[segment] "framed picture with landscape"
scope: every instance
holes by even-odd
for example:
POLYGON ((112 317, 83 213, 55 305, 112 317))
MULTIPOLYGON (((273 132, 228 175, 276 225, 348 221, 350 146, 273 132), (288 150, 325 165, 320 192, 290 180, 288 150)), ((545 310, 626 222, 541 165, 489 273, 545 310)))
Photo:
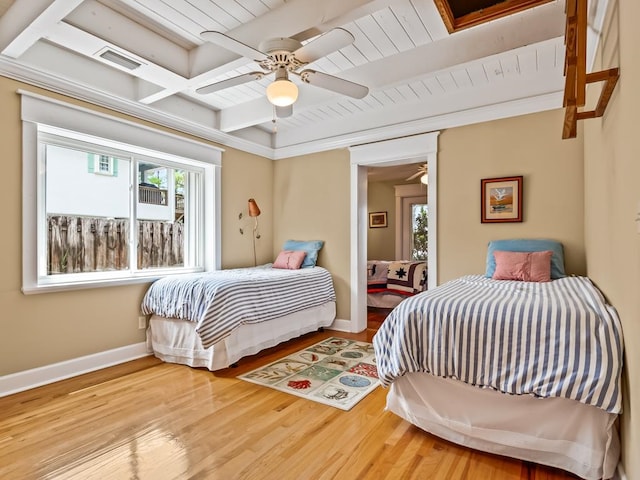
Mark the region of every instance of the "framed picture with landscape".
POLYGON ((381 212, 373 212, 369 213, 369 228, 384 228, 388 226, 387 219, 387 211, 381 212))
POLYGON ((511 177, 491 178, 481 179, 481 223, 523 222, 523 204, 522 200, 523 184, 523 176, 513 176, 511 177))

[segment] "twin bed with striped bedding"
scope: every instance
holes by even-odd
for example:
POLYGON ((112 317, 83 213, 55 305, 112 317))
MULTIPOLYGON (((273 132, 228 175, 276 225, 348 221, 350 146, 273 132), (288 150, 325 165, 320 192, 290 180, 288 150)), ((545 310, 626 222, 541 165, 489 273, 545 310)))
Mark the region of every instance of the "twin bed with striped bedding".
POLYGON ((151 285, 144 297, 141 308, 143 313, 152 315, 147 340, 149 346, 160 359, 215 370, 228 367, 244 356, 321 327, 329 326, 335 318, 335 293, 331 275, 326 269, 318 266, 293 270, 273 268, 269 264, 258 267, 233 269, 201 273, 170 276, 158 280, 151 285))
POLYGON ((614 308, 606 303, 601 293, 587 277, 567 277, 541 283, 492 279, 479 275, 470 275, 448 282, 434 289, 407 299, 392 311, 373 338, 381 384, 390 388, 387 405, 390 410, 426 430, 455 442, 488 451, 562 468, 586 479, 611 478, 615 470, 619 453, 616 419, 622 408, 620 388, 623 346, 620 322, 614 308))

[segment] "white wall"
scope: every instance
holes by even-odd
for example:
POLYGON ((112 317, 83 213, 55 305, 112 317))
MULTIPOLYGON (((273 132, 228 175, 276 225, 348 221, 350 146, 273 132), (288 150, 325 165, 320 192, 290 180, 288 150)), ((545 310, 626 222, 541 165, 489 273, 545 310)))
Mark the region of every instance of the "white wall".
POLYGON ((46 210, 48 214, 92 216, 121 218, 129 216, 129 161, 120 159, 117 176, 106 175, 89 172, 87 152, 50 145, 47 147, 46 162, 46 210))

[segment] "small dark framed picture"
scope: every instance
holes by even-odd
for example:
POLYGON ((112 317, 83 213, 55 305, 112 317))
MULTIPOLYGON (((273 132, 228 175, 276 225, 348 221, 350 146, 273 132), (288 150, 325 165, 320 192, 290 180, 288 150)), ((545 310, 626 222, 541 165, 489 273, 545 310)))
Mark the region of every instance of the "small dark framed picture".
POLYGON ((523 222, 523 176, 511 176, 513 177, 489 178, 481 180, 481 223, 523 222))
POLYGON ((369 213, 369 228, 383 228, 388 226, 387 219, 387 212, 386 211, 382 212, 373 212, 369 213))

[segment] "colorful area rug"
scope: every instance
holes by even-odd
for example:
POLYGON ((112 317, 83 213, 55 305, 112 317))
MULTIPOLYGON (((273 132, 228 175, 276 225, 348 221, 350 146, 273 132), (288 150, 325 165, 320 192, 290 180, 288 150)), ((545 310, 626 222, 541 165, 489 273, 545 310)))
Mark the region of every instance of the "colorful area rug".
POLYGON ((268 387, 344 410, 349 410, 379 385, 373 345, 369 343, 335 337, 331 337, 316 344, 238 377, 243 380, 268 387))

